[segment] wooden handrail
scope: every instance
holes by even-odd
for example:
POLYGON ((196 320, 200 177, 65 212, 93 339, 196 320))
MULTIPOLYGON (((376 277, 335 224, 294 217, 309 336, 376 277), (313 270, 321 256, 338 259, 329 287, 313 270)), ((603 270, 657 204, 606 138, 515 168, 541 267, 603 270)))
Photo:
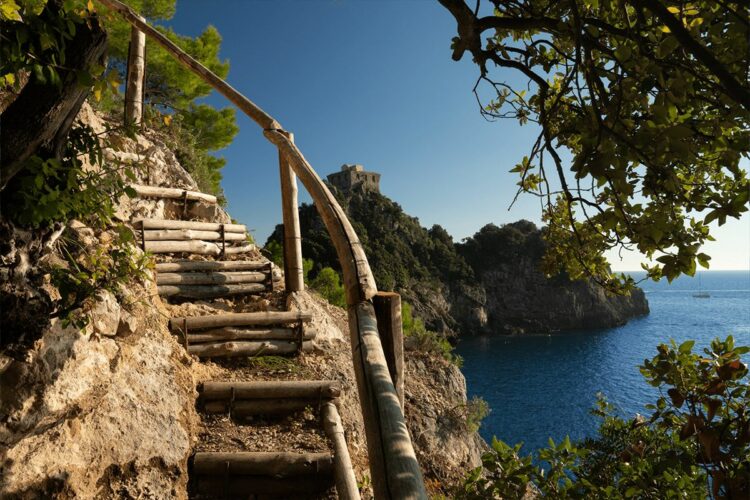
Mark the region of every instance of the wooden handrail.
POLYGON ((122 15, 129 23, 142 31, 165 49, 186 67, 227 98, 262 128, 267 139, 275 145, 310 194, 332 240, 343 272, 348 309, 352 356, 365 428, 375 498, 408 499, 427 499, 422 475, 408 431, 398 395, 390 376, 378 331, 376 316, 370 299, 377 293, 377 287, 363 248, 350 222, 336 199, 290 138, 290 133, 283 130, 278 122, 222 79, 178 47, 160 32, 149 25, 127 6, 117 0, 98 0, 103 4, 122 15))

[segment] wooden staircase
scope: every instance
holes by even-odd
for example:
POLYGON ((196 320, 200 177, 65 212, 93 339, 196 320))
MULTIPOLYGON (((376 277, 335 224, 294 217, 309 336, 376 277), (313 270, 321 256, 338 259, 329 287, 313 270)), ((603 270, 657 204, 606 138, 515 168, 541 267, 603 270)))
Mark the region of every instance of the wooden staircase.
POLYGON ((190 494, 197 498, 246 498, 250 496, 276 498, 307 498, 324 496, 335 484, 340 498, 357 499, 359 495, 339 415, 334 402, 341 393, 341 387, 333 381, 285 381, 243 382, 211 381, 199 385, 198 409, 205 414, 227 413, 240 427, 248 418, 261 417, 278 419, 312 409, 319 415, 319 422, 331 446, 331 451, 302 453, 289 451, 255 452, 238 451, 228 452, 213 452, 199 451, 194 454, 190 466, 190 494))
MULTIPOLYGON (((226 416, 239 431, 253 419, 298 418, 302 412, 315 411, 330 449, 324 452, 264 451, 196 451, 189 462, 189 494, 195 498, 311 498, 330 497, 328 493, 335 484, 340 498, 359 499, 359 494, 339 414, 335 402, 342 390, 339 383, 322 380, 285 381, 217 381, 199 383, 197 408, 203 420, 226 416)), ((255 251, 255 245, 249 244, 245 225, 181 220, 137 219, 132 223, 138 229, 142 248, 162 261, 155 264, 155 279, 159 295, 165 300, 183 302, 196 300, 235 299, 245 295, 266 295, 275 293, 281 275, 271 262, 257 258, 243 260, 244 255, 255 251)), ((317 333, 308 327, 313 315, 305 311, 260 311, 172 317, 169 322, 170 330, 177 336, 188 353, 202 359, 259 356, 291 356, 310 350, 317 333)), ((208 194, 138 185, 137 194, 146 197, 177 197, 181 192, 186 204, 190 200, 215 203, 208 194)))

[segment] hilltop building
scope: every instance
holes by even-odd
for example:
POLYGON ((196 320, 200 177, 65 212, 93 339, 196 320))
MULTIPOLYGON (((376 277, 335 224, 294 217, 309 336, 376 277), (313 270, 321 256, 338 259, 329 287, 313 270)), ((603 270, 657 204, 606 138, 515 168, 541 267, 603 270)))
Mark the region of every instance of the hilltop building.
POLYGON ((365 171, 363 166, 358 164, 344 164, 339 172, 332 173, 327 176, 328 182, 346 194, 355 191, 369 191, 380 192, 379 187, 380 173, 365 171))

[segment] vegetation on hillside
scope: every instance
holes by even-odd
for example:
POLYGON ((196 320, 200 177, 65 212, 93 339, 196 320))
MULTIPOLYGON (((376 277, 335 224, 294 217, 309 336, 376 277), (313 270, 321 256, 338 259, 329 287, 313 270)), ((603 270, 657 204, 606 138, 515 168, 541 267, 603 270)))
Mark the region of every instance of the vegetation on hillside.
MULTIPOLYGON (((210 93, 212 88, 183 66, 157 44, 148 42, 146 52, 146 78, 144 88, 144 118, 149 126, 162 131, 169 147, 175 154, 183 167, 189 171, 202 191, 217 195, 223 200, 223 192, 220 185, 222 169, 226 162, 224 158, 218 157, 212 153, 229 145, 238 131, 233 107, 218 109, 198 101, 210 93)), ((229 62, 220 59, 219 54, 222 39, 216 28, 210 25, 196 37, 179 35, 169 28, 162 27, 157 24, 171 19, 175 12, 176 0, 128 0, 128 5, 143 16, 172 41, 223 79, 229 72, 229 62)), ((109 40, 108 71, 117 75, 120 81, 125 81, 131 28, 118 16, 111 15, 103 17, 109 40)), ((101 107, 111 112, 120 112, 123 108, 122 96, 110 96, 102 101, 101 107)))
POLYGON ((480 70, 475 90, 482 114, 490 119, 515 118, 522 125, 532 122, 540 131, 529 152, 511 171, 519 174, 519 191, 540 197, 548 232, 545 265, 549 275, 563 267, 573 279, 588 275, 614 291, 632 288, 632 278, 612 274, 603 252, 619 248, 638 250, 650 260, 643 266, 651 278, 673 279, 682 273, 693 275, 697 265, 707 268, 711 257, 700 250, 711 239, 709 224, 739 217, 748 210, 749 187, 747 172, 739 166, 750 150, 750 86, 747 73, 750 60, 750 29, 747 2, 698 0, 526 0, 478 2, 439 0, 457 20, 459 35, 452 40, 453 60, 460 60, 467 50, 480 70), (515 85, 506 82, 510 72, 519 72, 523 82, 515 85))
POLYGON ((598 436, 575 444, 567 438, 539 451, 538 457, 545 466, 534 462, 531 456, 520 457, 521 445, 511 446, 495 438, 491 450, 483 456, 483 465, 471 472, 456 493, 456 498, 467 499, 494 498, 521 498, 528 490, 535 490, 546 498, 569 499, 653 499, 703 498, 737 500, 750 497, 750 380, 747 367, 741 360, 742 355, 750 352, 750 347, 734 345, 734 339, 730 336, 723 341, 716 339, 701 354, 692 352, 694 341, 658 345, 657 355, 640 367, 648 384, 660 389, 660 396, 649 408, 651 416, 624 419, 616 415, 613 407, 602 398, 593 412, 602 419, 598 436))

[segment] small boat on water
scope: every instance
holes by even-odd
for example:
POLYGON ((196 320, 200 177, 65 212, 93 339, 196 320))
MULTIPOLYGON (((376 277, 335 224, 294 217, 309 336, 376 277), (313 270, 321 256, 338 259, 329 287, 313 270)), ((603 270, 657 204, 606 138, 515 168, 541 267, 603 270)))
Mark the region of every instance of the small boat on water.
POLYGON ((708 291, 706 291, 702 290, 701 274, 698 275, 699 281, 699 287, 697 292, 692 295, 695 298, 710 298, 710 295, 708 291))

